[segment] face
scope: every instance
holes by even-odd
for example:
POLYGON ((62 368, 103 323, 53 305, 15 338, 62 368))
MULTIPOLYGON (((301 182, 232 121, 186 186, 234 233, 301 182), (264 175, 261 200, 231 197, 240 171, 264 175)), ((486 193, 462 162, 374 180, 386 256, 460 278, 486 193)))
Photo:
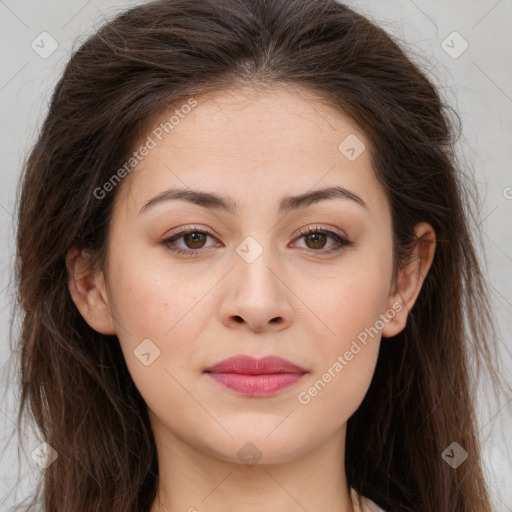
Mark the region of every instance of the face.
MULTIPOLYGON (((109 234, 108 260, 104 277, 104 296, 112 331, 117 334, 130 374, 148 406, 153 429, 169 439, 177 439, 202 452, 224 460, 239 461, 252 442, 264 462, 289 461, 344 433, 345 424, 361 403, 372 379, 382 336, 395 335, 392 316, 403 307, 392 293, 392 240, 390 206, 371 168, 368 139, 350 120, 319 101, 312 93, 286 88, 263 92, 245 88, 196 97, 196 107, 182 109, 178 124, 160 141, 153 131, 150 135, 155 143, 118 189, 109 234), (299 367, 300 371, 267 368, 267 376, 204 371, 222 360, 243 355, 259 358, 276 355, 299 367), (198 201, 199 195, 179 198, 161 195, 171 189, 204 192, 221 198, 198 201), (330 194, 308 195, 322 189, 332 189, 330 194)), ((97 330, 109 331, 99 320, 89 321, 97 330)))

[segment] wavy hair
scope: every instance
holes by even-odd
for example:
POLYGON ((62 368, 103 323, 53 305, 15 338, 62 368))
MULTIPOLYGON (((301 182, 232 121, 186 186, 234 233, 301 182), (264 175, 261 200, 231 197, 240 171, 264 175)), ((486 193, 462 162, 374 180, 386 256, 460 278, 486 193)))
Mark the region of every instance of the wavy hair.
POLYGON ((59 455, 42 473, 29 511, 40 498, 45 512, 147 512, 155 499, 158 482, 158 461, 145 403, 131 379, 116 336, 104 336, 89 327, 71 299, 64 256, 73 245, 89 252, 103 269, 114 199, 123 181, 100 200, 94 194, 121 167, 161 113, 195 95, 250 83, 264 87, 299 86, 315 92, 327 103, 352 119, 369 138, 372 167, 390 202, 392 213, 394 272, 406 264, 416 240, 413 226, 423 220, 435 228, 437 241, 434 260, 403 331, 381 346, 374 377, 364 400, 347 425, 345 466, 348 484, 389 512, 491 512, 491 502, 482 464, 475 405, 476 383, 483 362, 497 385, 496 334, 487 285, 476 251, 477 239, 470 226, 477 213, 469 208, 474 195, 455 150, 461 122, 419 65, 405 51, 399 41, 369 19, 337 1, 322 0, 158 0, 129 9, 104 24, 73 53, 53 93, 49 109, 36 142, 25 161, 17 201, 16 305, 22 321, 16 343, 21 393, 17 425, 19 431, 24 417, 36 424, 43 438, 59 455), (440 455, 455 440, 470 454, 466 461, 454 470, 440 455))

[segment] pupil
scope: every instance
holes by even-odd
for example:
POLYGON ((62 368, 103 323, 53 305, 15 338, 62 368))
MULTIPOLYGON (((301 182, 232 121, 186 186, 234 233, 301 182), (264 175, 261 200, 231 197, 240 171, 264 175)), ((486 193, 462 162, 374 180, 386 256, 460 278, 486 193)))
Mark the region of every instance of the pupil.
MULTIPOLYGON (((312 239, 313 244, 320 244, 322 247, 323 245, 319 239, 318 237, 324 237, 326 236, 322 233, 315 233, 308 236, 312 239)), ((318 248, 317 246, 316 248, 318 248)))
MULTIPOLYGON (((190 233, 188 236, 192 238, 192 243, 202 242, 201 241, 201 237, 205 236, 201 233, 197 232, 192 232, 194 233, 190 233)), ((197 247, 193 247, 191 248, 195 248, 197 247)))

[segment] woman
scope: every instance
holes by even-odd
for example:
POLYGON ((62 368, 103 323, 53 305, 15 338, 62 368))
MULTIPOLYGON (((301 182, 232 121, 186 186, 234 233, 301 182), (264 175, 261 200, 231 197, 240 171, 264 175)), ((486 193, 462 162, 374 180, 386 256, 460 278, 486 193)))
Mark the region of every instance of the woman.
POLYGON ((20 342, 22 393, 19 422, 27 405, 47 444, 41 484, 44 511, 313 511, 490 512, 492 507, 480 460, 470 363, 485 361, 492 373, 493 327, 485 286, 465 210, 466 197, 454 156, 452 126, 436 88, 387 33, 346 6, 327 0, 164 0, 135 7, 106 24, 73 54, 53 95, 50 110, 24 171, 18 214, 17 277, 23 320, 20 342))

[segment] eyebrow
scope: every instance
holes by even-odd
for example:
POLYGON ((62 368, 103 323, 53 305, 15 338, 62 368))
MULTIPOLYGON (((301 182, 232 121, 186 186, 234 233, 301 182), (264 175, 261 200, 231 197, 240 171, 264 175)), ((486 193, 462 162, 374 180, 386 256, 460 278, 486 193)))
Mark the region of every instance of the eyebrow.
MULTIPOLYGON (((156 205, 166 201, 175 200, 184 200, 206 208, 223 210, 234 215, 238 212, 240 205, 230 198, 220 195, 208 192, 188 189, 171 189, 164 191, 151 199, 143 205, 138 215, 140 215, 156 205)), ((333 199, 346 199, 354 202, 367 209, 369 208, 364 201, 354 193, 340 186, 335 186, 316 190, 293 196, 286 195, 281 198, 279 204, 279 214, 284 214, 297 209, 301 209, 324 200, 333 199)))

